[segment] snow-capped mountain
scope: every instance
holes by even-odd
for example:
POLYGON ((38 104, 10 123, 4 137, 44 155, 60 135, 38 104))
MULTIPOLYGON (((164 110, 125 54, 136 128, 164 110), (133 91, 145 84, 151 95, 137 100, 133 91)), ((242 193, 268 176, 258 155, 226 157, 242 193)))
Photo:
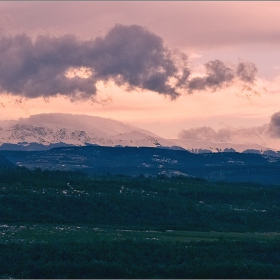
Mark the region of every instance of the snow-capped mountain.
POLYGON ((173 143, 154 134, 145 130, 113 120, 94 116, 80 115, 54 113, 52 114, 45 114, 33 115, 28 118, 21 118, 16 121, 0 121, 0 145, 7 144, 5 143, 27 145, 31 143, 37 143, 47 146, 53 144, 62 143, 74 145, 80 145, 95 144, 103 146, 145 146, 149 147, 166 146, 173 146, 173 143))
POLYGON ((82 146, 92 144, 103 146, 159 147, 169 147, 175 149, 184 149, 194 153, 221 152, 247 152, 265 153, 268 149, 278 151, 266 143, 258 141, 259 135, 255 137, 240 139, 240 136, 237 140, 231 137, 228 141, 217 141, 209 139, 197 140, 199 139, 165 139, 149 131, 114 120, 94 116, 54 113, 52 114, 43 114, 33 115, 28 118, 20 118, 19 120, 5 121, 0 121, 0 149, 13 149, 36 150, 47 149, 58 146, 71 145, 82 146), (247 139, 251 140, 250 144, 247 139))

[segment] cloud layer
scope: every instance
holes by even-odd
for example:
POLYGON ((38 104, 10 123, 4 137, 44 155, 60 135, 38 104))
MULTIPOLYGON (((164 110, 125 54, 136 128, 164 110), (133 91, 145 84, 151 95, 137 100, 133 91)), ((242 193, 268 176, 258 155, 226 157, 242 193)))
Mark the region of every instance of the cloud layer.
POLYGON ((189 79, 191 72, 188 65, 187 56, 178 50, 172 50, 165 47, 162 38, 142 27, 137 25, 126 26, 117 24, 103 37, 98 37, 93 40, 80 40, 71 35, 67 35, 59 37, 39 36, 34 40, 27 35, 5 36, 0 37, 0 88, 2 92, 7 92, 14 95, 30 98, 55 96, 59 94, 67 96, 71 99, 89 99, 97 93, 96 83, 100 81, 106 82, 112 79, 118 86, 122 86, 128 91, 133 89, 148 90, 162 94, 174 99, 184 92, 190 93, 194 90, 202 90, 209 89, 213 91, 229 86, 236 81, 252 84, 257 70, 256 66, 250 62, 241 62, 235 67, 229 67, 219 60, 214 60, 205 64, 206 76, 189 79), (70 70, 78 72, 82 69, 87 72, 87 76, 77 75, 68 75, 70 70))
POLYGON ((280 112, 275 112, 271 117, 271 119, 268 128, 268 134, 273 138, 280 138, 280 112))
POLYGON ((216 132, 213 128, 205 126, 194 128, 187 130, 183 130, 179 133, 178 137, 181 139, 195 140, 199 141, 214 142, 239 142, 239 141, 243 142, 245 138, 249 141, 256 138, 263 138, 266 134, 267 125, 263 125, 263 126, 247 128, 233 128, 229 127, 220 129, 216 132))
POLYGON ((216 60, 210 61, 205 64, 206 72, 206 76, 202 77, 196 77, 190 80, 188 85, 190 93, 194 90, 204 90, 209 89, 213 91, 232 85, 232 83, 238 79, 241 82, 246 83, 253 84, 257 70, 256 66, 251 62, 241 62, 235 67, 230 67, 225 65, 225 63, 217 59, 216 60))
POLYGON ((276 139, 280 139, 280 112, 277 112, 272 115, 269 123, 261 126, 252 127, 248 128, 236 128, 228 127, 220 129, 216 131, 212 128, 207 126, 192 128, 188 130, 183 130, 178 134, 178 138, 183 139, 200 141, 213 142, 258 142, 259 144, 263 144, 268 141, 269 137, 271 140, 276 139))

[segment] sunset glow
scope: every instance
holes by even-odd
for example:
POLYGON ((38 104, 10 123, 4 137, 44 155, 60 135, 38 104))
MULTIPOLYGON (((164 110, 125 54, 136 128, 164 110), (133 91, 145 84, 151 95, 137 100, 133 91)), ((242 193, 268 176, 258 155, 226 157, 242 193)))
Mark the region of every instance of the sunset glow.
POLYGON ((61 112, 106 117, 148 129, 161 136, 175 139, 181 130, 194 127, 207 126, 217 129, 227 126, 236 127, 254 127, 269 123, 272 115, 279 111, 280 95, 280 61, 279 48, 280 20, 278 14, 280 2, 101 2, 1 2, 0 22, 2 43, 7 40, 16 47, 12 50, 4 50, 2 56, 11 64, 9 69, 4 62, 0 65, 6 73, 0 80, 1 95, 0 112, 0 119, 17 119, 35 114, 61 112), (12 77, 14 82, 10 83, 12 77))

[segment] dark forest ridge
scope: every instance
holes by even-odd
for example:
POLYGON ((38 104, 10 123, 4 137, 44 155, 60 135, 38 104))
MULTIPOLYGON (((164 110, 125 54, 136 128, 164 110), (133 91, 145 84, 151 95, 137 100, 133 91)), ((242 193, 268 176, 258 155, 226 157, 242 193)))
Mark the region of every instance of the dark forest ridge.
POLYGON ((183 150, 177 150, 165 148, 133 147, 112 147, 94 146, 90 145, 83 147, 78 147, 72 146, 55 148, 43 151, 1 151, 0 155, 5 156, 8 160, 17 165, 32 168, 38 167, 43 169, 60 170, 79 170, 91 174, 121 174, 131 176, 137 176, 142 173, 145 176, 155 176, 159 175, 174 176, 178 175, 199 177, 214 181, 245 182, 252 182, 266 184, 280 184, 280 158, 270 156, 251 153, 210 153, 196 154, 183 150))

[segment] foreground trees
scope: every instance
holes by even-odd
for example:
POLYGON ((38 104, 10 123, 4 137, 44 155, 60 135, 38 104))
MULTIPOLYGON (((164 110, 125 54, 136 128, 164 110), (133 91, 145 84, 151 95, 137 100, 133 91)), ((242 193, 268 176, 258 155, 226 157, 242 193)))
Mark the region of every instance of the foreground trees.
POLYGON ((25 168, 0 169, 0 224, 1 228, 0 245, 0 278, 180 278, 280 278, 280 239, 273 232, 278 233, 280 224, 279 186, 265 186, 250 184, 211 183, 197 178, 169 178, 162 176, 155 178, 116 176, 88 176, 80 172, 42 171, 41 169, 29 170, 25 168), (84 235, 79 231, 59 229, 59 235, 50 233, 53 228, 63 224, 74 228, 99 227, 107 230, 91 236, 90 232, 84 235), (166 238, 160 233, 171 231, 196 231, 198 235, 187 241, 182 232, 182 238, 166 238), (260 240, 249 240, 245 232, 272 232, 269 236, 260 240), (205 241, 204 235, 212 231, 221 232, 221 238, 205 241), (120 234, 119 229, 134 230, 130 235, 120 234), (225 238, 227 233, 240 233, 240 235, 225 238), (148 238, 145 234, 146 230, 152 231, 148 238), (26 229, 20 233, 17 229, 22 227, 26 229))
POLYGON ((248 242, 227 242, 223 241, 213 242, 192 242, 187 245, 180 243, 130 240, 116 241, 109 240, 86 243, 71 242, 62 244, 54 242, 47 244, 17 244, 1 245, 0 256, 0 275, 2 279, 6 277, 35 279, 42 278, 74 278, 78 279, 85 278, 171 278, 225 278, 260 278, 264 279, 273 278, 279 278, 280 274, 279 253, 279 243, 264 244, 248 242))

